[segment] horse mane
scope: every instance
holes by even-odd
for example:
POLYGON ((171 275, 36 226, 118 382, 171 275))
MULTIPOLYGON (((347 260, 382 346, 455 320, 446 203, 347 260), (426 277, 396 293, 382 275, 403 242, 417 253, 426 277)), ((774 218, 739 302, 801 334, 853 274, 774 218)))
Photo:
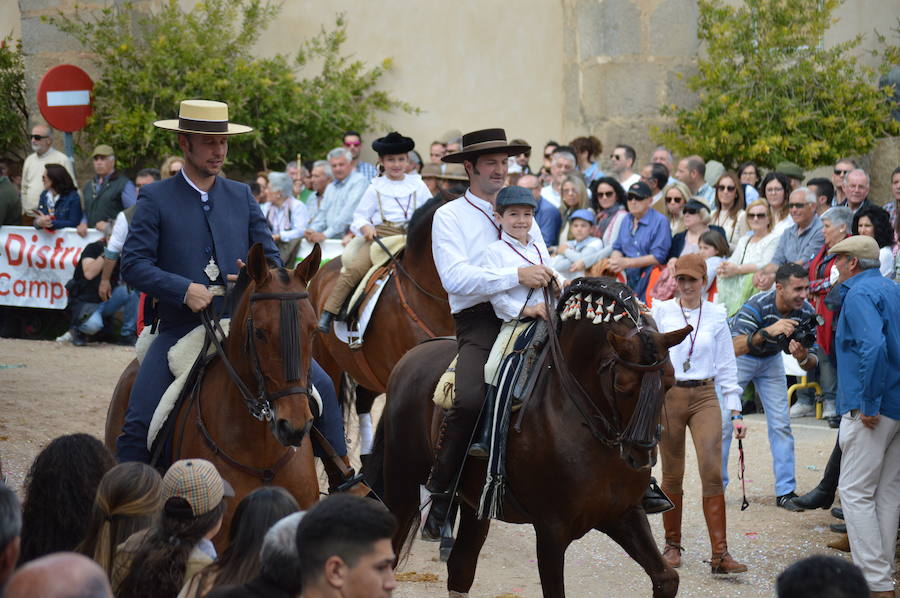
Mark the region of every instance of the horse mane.
MULTIPOLYGON (((415 211, 410 219, 407 229, 407 248, 415 251, 421 248, 422 245, 426 243, 430 244, 431 236, 431 224, 436 210, 447 202, 441 193, 433 197, 415 211)), ((430 251, 430 245, 428 249, 430 251)))
POLYGON ((557 313, 561 320, 566 319, 566 310, 570 307, 569 302, 578 295, 581 295, 581 299, 578 303, 578 309, 585 313, 588 308, 586 300, 589 294, 594 302, 600 303, 600 299, 606 299, 621 307, 618 311, 624 310, 629 320, 637 326, 641 326, 643 319, 640 306, 635 295, 628 286, 612 278, 602 277, 598 278, 578 278, 562 292, 557 304, 557 313))

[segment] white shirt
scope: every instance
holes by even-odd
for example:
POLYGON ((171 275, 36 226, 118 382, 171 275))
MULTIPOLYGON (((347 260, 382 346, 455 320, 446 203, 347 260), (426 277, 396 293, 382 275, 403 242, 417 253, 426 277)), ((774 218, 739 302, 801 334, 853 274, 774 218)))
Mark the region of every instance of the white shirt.
POLYGON ((420 176, 416 174, 406 174, 403 179, 397 181, 384 176, 375 177, 362 196, 353 214, 350 230, 357 235, 361 235, 361 228, 366 225, 377 226, 386 220, 393 223, 407 223, 416 209, 430 199, 432 195, 420 176))
POLYGON ((682 381, 715 378, 716 384, 723 395, 725 409, 737 411, 742 410, 741 399, 742 391, 737 382, 737 367, 731 334, 726 318, 726 311, 723 306, 704 301, 702 305, 702 316, 700 308, 682 310, 677 298, 666 301, 654 301, 651 312, 657 324, 659 332, 664 333, 684 328, 688 323, 695 329, 680 344, 669 349, 669 356, 674 369, 676 380, 682 381), (685 373, 684 365, 690 354, 690 369, 685 373), (690 352, 691 338, 695 334, 695 340, 692 353, 690 352))
POLYGON ((45 172, 45 167, 49 164, 63 165, 75 182, 75 176, 71 162, 66 154, 51 147, 41 157, 35 152, 27 156, 23 165, 21 187, 23 213, 29 210, 36 210, 39 203, 40 196, 44 189, 42 178, 45 172))
POLYGON ((120 254, 128 234, 129 228, 127 220, 123 212, 119 212, 115 220, 111 234, 106 246, 106 252, 120 254))
POLYGON ((641 180, 639 173, 634 173, 624 181, 620 183, 627 194, 629 187, 641 180))
MULTIPOLYGON (((509 266, 500 268, 482 266, 483 255, 488 246, 500 237, 499 228, 493 217, 494 205, 474 195, 471 190, 467 190, 464 196, 446 203, 435 212, 432 228, 432 244, 433 258, 444 288, 448 295, 452 314, 478 304, 488 302, 494 294, 510 289, 518 285, 518 267, 509 266)), ((535 220, 529 233, 543 256, 549 255, 535 220)))
MULTIPOLYGON (((482 263, 486 268, 499 269, 506 267, 520 268, 536 264, 548 263, 549 257, 545 247, 542 251, 529 233, 526 245, 503 231, 500 239, 493 242, 485 249, 482 263)), ((543 289, 535 289, 529 297, 530 288, 518 283, 515 287, 496 293, 489 299, 498 318, 508 321, 518 318, 524 306, 537 304, 544 301, 543 289)))
POLYGON ((265 215, 272 234, 280 234, 280 240, 287 242, 301 237, 305 231, 309 221, 305 204, 294 197, 290 197, 283 202, 281 206, 277 208, 271 201, 265 215))
POLYGON ((541 197, 552 203, 555 207, 559 207, 561 202, 561 197, 560 193, 554 190, 551 184, 546 186, 541 189, 541 197))

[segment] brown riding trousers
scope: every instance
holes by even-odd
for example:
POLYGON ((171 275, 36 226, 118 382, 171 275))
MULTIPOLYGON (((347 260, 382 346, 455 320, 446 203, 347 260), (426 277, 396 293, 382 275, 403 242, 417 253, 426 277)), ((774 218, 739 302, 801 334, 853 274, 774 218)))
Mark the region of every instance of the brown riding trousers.
POLYGON ((675 385, 667 392, 662 417, 663 431, 659 446, 662 459, 662 482, 666 491, 682 495, 685 464, 685 446, 686 428, 690 429, 697 457, 703 497, 713 496, 724 493, 721 471, 722 418, 714 384, 711 379, 707 384, 688 388, 675 385))

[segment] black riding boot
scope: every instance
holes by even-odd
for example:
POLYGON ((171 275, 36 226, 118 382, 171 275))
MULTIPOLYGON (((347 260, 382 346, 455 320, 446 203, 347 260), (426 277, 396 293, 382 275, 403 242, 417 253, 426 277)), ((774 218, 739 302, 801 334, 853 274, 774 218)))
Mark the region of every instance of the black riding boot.
POLYGON ((496 398, 494 392, 489 392, 479 422, 475 439, 468 451, 468 455, 482 459, 487 459, 489 455, 492 430, 494 415, 496 407, 496 398))
POLYGON ((329 333, 331 330, 331 326, 334 319, 335 315, 327 311, 323 310, 318 322, 317 329, 320 332, 325 333, 329 333))
POLYGON ((454 498, 449 493, 432 494, 432 503, 424 526, 422 532, 422 539, 428 541, 440 541, 442 536, 442 529, 446 520, 454 498))
POLYGON ((661 489, 658 485, 655 478, 651 477, 649 486, 642 499, 641 504, 646 514, 653 514, 662 513, 674 508, 676 506, 661 489))

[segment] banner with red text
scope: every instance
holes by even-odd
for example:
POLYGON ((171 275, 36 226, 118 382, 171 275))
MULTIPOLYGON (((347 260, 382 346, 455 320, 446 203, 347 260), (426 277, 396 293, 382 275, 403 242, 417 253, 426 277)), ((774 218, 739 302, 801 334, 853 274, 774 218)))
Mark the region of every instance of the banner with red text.
POLYGON ((90 228, 86 238, 79 236, 73 227, 54 231, 39 230, 32 227, 4 226, 0 228, 0 305, 57 309, 65 309, 67 302, 66 283, 72 278, 82 251, 86 245, 103 237, 101 232, 90 228))

